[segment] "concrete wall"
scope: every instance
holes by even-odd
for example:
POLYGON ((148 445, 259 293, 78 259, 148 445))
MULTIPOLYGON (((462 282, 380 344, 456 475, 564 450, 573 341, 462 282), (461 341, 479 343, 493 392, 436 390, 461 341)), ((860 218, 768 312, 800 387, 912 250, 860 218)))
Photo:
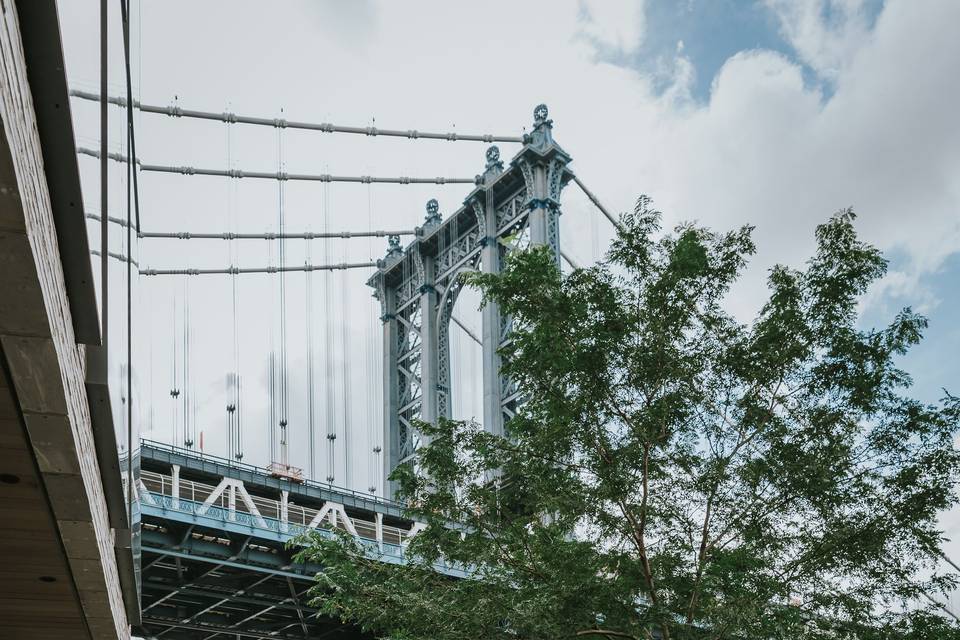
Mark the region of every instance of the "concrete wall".
MULTIPOLYGON (((16 5, 10 0, 0 0, 0 111, 3 127, 0 137, 0 345, 20 416, 25 426, 41 482, 83 612, 90 638, 128 638, 129 634, 114 549, 116 541, 129 535, 111 529, 85 386, 85 347, 77 344, 64 275, 31 90, 27 74, 16 5)), ((16 522, 0 522, 0 542, 6 528, 16 527, 16 522)), ((36 622, 43 624, 42 610, 36 622)), ((77 210, 82 216, 82 202, 77 210)))

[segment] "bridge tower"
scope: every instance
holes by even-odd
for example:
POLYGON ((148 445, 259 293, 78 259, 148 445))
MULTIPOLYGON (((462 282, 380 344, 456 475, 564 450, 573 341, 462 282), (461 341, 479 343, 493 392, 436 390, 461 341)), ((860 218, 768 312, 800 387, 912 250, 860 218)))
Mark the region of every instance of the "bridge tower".
MULTIPOLYGON (((380 303, 383 334, 384 447, 382 453, 385 496, 393 497, 396 488, 386 479, 397 465, 411 462, 422 440, 413 423, 417 420, 430 422, 452 414, 449 344, 449 322, 462 285, 459 275, 468 271, 499 272, 509 252, 533 246, 550 246, 559 266, 560 256, 559 218, 561 189, 574 177, 568 167, 571 157, 554 141, 547 106, 542 104, 535 108, 533 130, 524 137, 523 147, 505 166, 495 145, 487 149, 485 171, 476 177, 476 185, 456 212, 442 220, 436 200, 428 201, 426 218, 414 241, 402 248, 398 237, 389 238, 389 250, 368 282, 380 303)), ((502 435, 504 423, 514 416, 522 399, 513 384, 500 374, 499 347, 509 340, 511 323, 491 302, 482 311, 483 389, 483 427, 489 432, 502 435)))

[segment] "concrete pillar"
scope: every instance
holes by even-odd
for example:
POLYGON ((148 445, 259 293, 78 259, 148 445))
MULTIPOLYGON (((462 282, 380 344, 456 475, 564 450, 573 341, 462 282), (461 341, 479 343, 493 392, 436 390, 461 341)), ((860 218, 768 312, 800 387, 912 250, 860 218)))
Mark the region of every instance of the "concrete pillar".
POLYGON ((180 507, 180 466, 175 464, 172 467, 172 486, 171 490, 172 504, 172 508, 178 510, 180 507))
POLYGON ((289 493, 287 490, 281 490, 280 511, 280 531, 285 532, 289 529, 288 524, 289 520, 288 515, 289 493))
POLYGON ((378 549, 382 552, 383 548, 383 514, 376 511, 375 516, 375 532, 376 540, 378 545, 378 549))

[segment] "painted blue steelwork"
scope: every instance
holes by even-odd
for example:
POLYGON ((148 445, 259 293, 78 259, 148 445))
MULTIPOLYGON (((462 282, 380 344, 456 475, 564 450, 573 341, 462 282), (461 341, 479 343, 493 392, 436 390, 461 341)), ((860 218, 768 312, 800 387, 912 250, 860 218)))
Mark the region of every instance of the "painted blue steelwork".
POLYGON ((329 484, 310 481, 300 483, 267 475, 264 470, 256 466, 153 441, 142 440, 140 452, 142 463, 162 464, 167 468, 178 464, 183 470, 190 470, 218 478, 229 477, 243 481, 248 488, 260 488, 277 492, 288 491, 292 497, 297 496, 320 503, 331 501, 348 508, 370 513, 380 513, 386 516, 406 521, 401 504, 372 495, 329 484))

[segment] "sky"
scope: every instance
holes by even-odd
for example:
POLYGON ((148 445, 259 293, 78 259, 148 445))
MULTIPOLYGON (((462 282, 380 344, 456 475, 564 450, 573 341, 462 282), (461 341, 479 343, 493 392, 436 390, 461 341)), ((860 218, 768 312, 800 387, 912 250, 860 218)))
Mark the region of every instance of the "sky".
MULTIPOLYGON (((949 0, 580 0, 398 3, 372 0, 294 2, 132 0, 134 94, 145 103, 358 126, 516 135, 530 129, 534 105, 548 104, 556 139, 574 158, 571 167, 611 210, 626 211, 645 193, 664 214, 665 227, 692 220, 721 231, 752 223, 759 252, 729 300, 731 310, 745 321, 760 307, 767 270, 777 262, 800 267, 813 250, 813 229, 840 208, 854 207, 861 236, 881 248, 890 260, 889 274, 863 298, 861 324, 881 325, 906 305, 930 318, 926 340, 903 360, 918 398, 930 402, 957 388, 960 304, 953 294, 960 275, 960 128, 957 124, 960 3, 949 0)), ((169 389, 188 389, 207 453, 225 454, 227 379, 234 371, 233 326, 236 317, 245 463, 269 463, 269 352, 280 352, 280 285, 274 276, 238 278, 236 315, 229 277, 199 278, 141 278, 136 284, 135 352, 141 435, 171 442, 184 417, 175 415, 169 389), (189 366, 184 368, 183 325, 191 327, 189 366)), ((306 312, 307 276, 291 273, 285 280, 290 461, 322 481, 382 493, 377 448, 382 435, 380 312, 365 283, 369 269, 311 276, 313 313, 306 312), (313 363, 314 457, 310 463, 308 371, 313 363)), ((137 118, 138 155, 146 163, 313 173, 470 177, 482 171, 485 144, 339 136, 139 114, 137 118)), ((276 231, 282 200, 277 182, 141 173, 142 228, 155 231, 276 231)), ((322 185, 286 183, 281 206, 288 231, 409 229, 423 221, 425 201, 436 196, 444 214, 457 210, 469 185, 322 185)), ((142 266, 161 268, 276 265, 278 248, 264 241, 144 240, 133 249, 142 266)), ((60 4, 68 77, 73 88, 98 90, 98 1, 72 0, 60 4)), ((572 185, 564 191, 560 244, 582 265, 600 258, 613 233, 609 224, 572 185)), ((386 251, 385 239, 285 242, 286 264, 319 263, 377 259, 386 251)), ((457 328, 452 328, 455 417, 479 417, 479 348, 457 328)), ((97 104, 73 101, 77 143, 94 147, 99 137, 97 104)), ((100 211, 96 160, 80 158, 86 208, 100 211)), ((124 92, 117 14, 112 19, 110 86, 116 96, 124 92)), ((115 166, 111 178, 110 213, 125 216, 123 167, 115 166)), ((462 297, 455 312, 466 325, 480 329, 476 298, 462 297)), ((112 109, 110 149, 123 152, 123 113, 112 109)), ((960 514, 943 519, 948 536, 960 532, 960 514)), ((125 252, 120 228, 111 231, 111 248, 125 252)), ((123 266, 116 264, 110 278, 122 283, 123 266)), ((503 144, 502 156, 511 158, 518 145, 503 144)), ((960 540, 947 547, 960 556, 960 540)))

